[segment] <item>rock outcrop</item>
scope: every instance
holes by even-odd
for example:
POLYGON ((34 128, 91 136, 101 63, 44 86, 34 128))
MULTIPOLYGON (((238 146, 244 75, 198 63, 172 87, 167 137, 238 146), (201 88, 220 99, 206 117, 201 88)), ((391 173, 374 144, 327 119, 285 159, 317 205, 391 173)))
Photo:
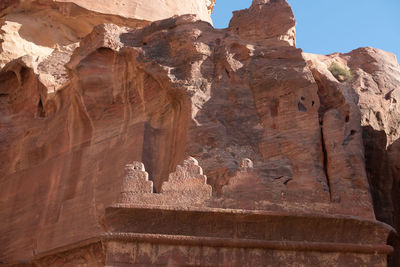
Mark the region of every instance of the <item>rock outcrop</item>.
POLYGON ((215 0, 189 0, 184 2, 175 0, 163 1, 165 0, 156 0, 143 2, 139 0, 130 0, 108 1, 106 2, 98 0, 53 0, 54 2, 65 3, 73 3, 88 10, 94 11, 103 14, 107 14, 119 16, 126 18, 132 18, 140 20, 154 21, 168 18, 176 15, 193 14, 199 15, 200 19, 211 23, 210 15, 215 4, 215 0))
MULTIPOLYGON (((283 264, 292 261, 301 264, 332 264, 335 260, 355 266, 366 264, 384 265, 391 248, 385 245, 391 227, 375 222, 375 216, 398 228, 398 195, 397 131, 398 65, 390 55, 378 50, 366 49, 326 57, 302 54, 295 46, 295 21, 288 3, 280 0, 256 0, 249 9, 235 12, 229 28, 217 31, 207 20, 214 1, 188 1, 177 12, 174 2, 160 14, 147 11, 153 8, 138 1, 129 1, 118 9, 114 2, 99 6, 95 1, 8 1, 0 5, 3 16, 0 85, 0 217, 5 219, 0 222, 0 261, 7 263, 34 262, 52 266, 84 256, 70 248, 81 246, 89 264, 105 264, 106 260, 120 261, 119 240, 145 242, 136 246, 146 252, 147 243, 165 243, 244 248, 263 247, 266 259, 272 249, 282 253, 270 257, 283 264), (351 80, 340 82, 327 70, 334 60, 354 71, 351 80), (31 35, 35 27, 47 29, 46 38, 31 35), (148 21, 188 12, 198 15, 184 15, 153 22, 148 21), (270 226, 278 229, 276 235, 263 233, 270 226), (59 261, 60 248, 70 251, 59 261), (16 39, 22 49, 10 49, 16 39), (291 230, 300 221, 300 234, 291 230), (312 235, 308 225, 315 226, 318 234, 312 235), (297 258, 286 253, 293 250, 299 253, 297 258), (384 178, 389 173, 393 183, 389 184, 384 178), (265 225, 270 215, 274 218, 269 226, 265 225), (378 156, 386 160, 379 163, 373 159, 378 156), (178 229, 169 229, 174 225, 180 225, 178 229), (104 242, 104 252, 98 242, 104 242)), ((240 265, 251 254, 235 251, 240 265)), ((175 258, 177 247, 163 248, 175 258)), ((151 260, 144 258, 135 263, 148 264, 151 260)), ((216 259, 211 265, 223 264, 216 259)))
MULTIPOLYGON (((360 48, 345 54, 334 54, 327 56, 305 54, 319 88, 319 94, 329 98, 325 105, 336 106, 351 105, 357 119, 361 122, 366 161, 366 171, 371 188, 376 218, 391 225, 400 231, 400 172, 399 158, 400 148, 399 144, 400 102, 400 68, 394 55, 378 49, 370 48, 360 48), (334 77, 328 69, 334 62, 351 71, 351 77, 341 82, 334 77)), ((400 262, 400 242, 398 236, 392 236, 390 242, 398 248, 392 259, 392 266, 398 266, 400 262)), ((350 113, 349 118, 355 116, 350 113)))
POLYGON ((95 26, 104 23, 112 23, 120 26, 132 28, 139 28, 147 25, 152 21, 168 18, 172 16, 187 14, 197 14, 200 19, 211 23, 211 14, 214 4, 214 0, 189 0, 184 2, 172 0, 140 1, 124 0, 116 1, 82 0, 14 0, 0 3, 0 67, 17 58, 27 55, 33 56, 32 66, 36 73, 40 74, 40 79, 50 91, 58 90, 64 83, 67 75, 64 66, 70 59, 72 52, 79 44, 80 40, 91 32, 95 26))

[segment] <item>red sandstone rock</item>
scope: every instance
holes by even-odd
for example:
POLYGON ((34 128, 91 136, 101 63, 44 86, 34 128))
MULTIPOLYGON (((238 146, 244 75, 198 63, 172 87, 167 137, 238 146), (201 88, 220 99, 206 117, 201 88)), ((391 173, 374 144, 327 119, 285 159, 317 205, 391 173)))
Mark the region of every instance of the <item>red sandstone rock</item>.
POLYGON ((197 14, 202 20, 211 22, 210 15, 215 4, 215 0, 189 0, 183 1, 171 0, 167 1, 159 0, 154 0, 145 2, 137 0, 101 1, 99 0, 52 0, 55 2, 70 2, 89 10, 104 14, 118 15, 127 18, 132 18, 141 20, 154 21, 168 18, 176 15, 193 14, 197 14))
MULTIPOLYGON (((146 27, 147 22, 91 12, 70 3, 44 3, 44 10, 51 10, 50 15, 40 20, 46 26, 54 21, 63 29, 48 32, 53 44, 65 39, 56 50, 51 45, 37 46, 40 42, 32 42, 32 56, 9 61, 21 54, 2 55, 4 67, 0 72, 0 218, 7 218, 0 222, 0 258, 2 262, 34 261, 54 266, 73 261, 78 257, 87 257, 86 264, 115 264, 119 262, 143 264, 201 264, 207 254, 211 257, 208 266, 243 265, 255 253, 261 253, 259 265, 268 264, 267 257, 281 264, 291 262, 301 264, 332 264, 338 256, 339 262, 383 265, 391 248, 385 244, 391 228, 375 221, 365 167, 360 119, 368 108, 356 101, 361 92, 354 92, 348 81, 341 83, 332 76, 321 58, 311 58, 308 65, 300 50, 295 48, 293 12, 284 0, 254 1, 249 9, 236 12, 227 30, 217 30, 194 15, 185 15, 154 22, 146 27), (234 263, 212 250, 216 247, 236 255, 234 263), (196 247, 198 261, 192 262, 186 257, 190 246, 196 247), (86 25, 69 36, 77 17, 86 25), (167 252, 165 257, 149 250, 155 244, 167 252), (138 247, 138 258, 132 260, 134 246, 138 247), (69 7, 66 22, 61 7, 69 7), (115 24, 104 24, 93 26, 110 19, 115 24), (105 251, 99 251, 98 241, 104 245, 105 251), (128 243, 126 251, 121 243, 128 243)), ((364 80, 371 80, 368 73, 391 70, 383 67, 387 59, 378 57, 372 67, 356 54, 339 62, 360 68, 364 80)), ((33 3, 18 22, 21 26, 44 13, 33 3)), ((396 85, 396 75, 378 80, 377 85, 394 102, 396 90, 386 92, 385 82, 396 85)), ((17 0, 0 7, 6 18, 14 17, 21 6, 17 0)), ((384 130, 395 128, 397 122, 394 117, 379 124, 384 130)), ((15 30, 11 29, 2 35, 7 43, 15 30)), ((392 150, 390 166, 397 166, 394 157, 398 150, 392 150)), ((92 6, 93 1, 73 1, 92 6)), ((112 8, 110 4, 99 8, 112 8)))
POLYGON ((126 172, 127 172, 122 185, 121 196, 118 200, 117 205, 128 207, 134 205, 142 206, 147 205, 186 207, 205 205, 205 201, 211 198, 212 193, 212 189, 210 185, 206 184, 207 178, 203 173, 202 169, 198 164, 197 160, 189 156, 182 164, 176 167, 176 171, 171 173, 167 181, 163 182, 160 193, 157 194, 153 192, 153 182, 148 180, 148 173, 145 171, 143 163, 137 162, 127 165, 126 172))
POLYGON ((255 0, 249 9, 242 10, 234 12, 232 20, 230 22, 229 27, 230 31, 239 36, 241 39, 259 44, 271 46, 284 46, 286 45, 295 46, 295 21, 293 13, 289 5, 286 1, 265 0, 255 0))
MULTIPOLYGON (((329 100, 322 105, 328 107, 347 105, 352 102, 349 118, 356 117, 352 127, 354 135, 359 133, 359 127, 354 128, 361 120, 363 139, 365 148, 366 166, 367 175, 370 182, 376 216, 380 220, 392 225, 399 231, 400 210, 398 203, 400 203, 400 174, 398 160, 400 151, 398 147, 400 115, 399 95, 400 81, 400 68, 394 55, 378 49, 370 48, 360 48, 346 54, 334 54, 327 56, 305 54, 310 67, 319 86, 319 93, 329 100), (343 82, 339 82, 328 70, 332 62, 338 62, 344 67, 351 69, 352 77, 343 82), (354 108, 355 104, 359 107, 360 112, 354 108), (338 100, 332 101, 333 97, 338 100), (335 91, 339 93, 331 94, 335 91)), ((395 266, 400 265, 400 243, 398 238, 393 237, 392 243, 397 245, 397 250, 391 264, 395 266)), ((350 161, 353 167, 355 161, 350 161)), ((344 190, 349 191, 346 185, 344 190)))
POLYGON ((200 19, 211 23, 210 15, 214 5, 214 0, 191 0, 181 1, 171 0, 135 1, 129 0, 110 1, 88 0, 43 0, 39 1, 29 0, 18 0, 6 1, 2 0, 0 4, 0 67, 17 58, 27 55, 33 56, 32 66, 36 73, 40 74, 40 79, 46 86, 48 91, 52 92, 62 87, 66 81, 67 75, 64 66, 70 59, 71 54, 81 39, 92 31, 94 26, 103 23, 111 23, 132 28, 142 27, 153 21, 168 18, 172 16, 187 14, 196 14, 200 19))
POLYGON ((148 174, 145 170, 143 163, 135 162, 131 164, 127 164, 125 170, 126 174, 124 179, 121 192, 122 198, 121 202, 130 202, 129 197, 130 194, 138 194, 153 193, 153 182, 149 180, 148 174))

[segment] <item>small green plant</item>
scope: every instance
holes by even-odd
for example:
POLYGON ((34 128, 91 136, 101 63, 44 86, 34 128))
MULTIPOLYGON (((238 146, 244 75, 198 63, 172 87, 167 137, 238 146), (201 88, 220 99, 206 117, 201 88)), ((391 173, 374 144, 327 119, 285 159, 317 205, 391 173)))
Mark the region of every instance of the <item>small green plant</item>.
POLYGON ((342 82, 351 79, 353 76, 349 68, 342 66, 336 62, 334 62, 330 65, 329 70, 337 80, 341 81, 342 82))

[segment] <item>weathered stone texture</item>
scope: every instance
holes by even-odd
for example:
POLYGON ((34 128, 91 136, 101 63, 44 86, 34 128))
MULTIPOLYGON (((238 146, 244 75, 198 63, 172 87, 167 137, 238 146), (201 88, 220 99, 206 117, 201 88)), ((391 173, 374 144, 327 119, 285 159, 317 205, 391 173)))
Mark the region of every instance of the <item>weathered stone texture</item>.
MULTIPOLYGON (((295 21, 289 5, 283 0, 255 0, 249 9, 235 12, 228 29, 216 30, 198 14, 177 16, 151 23, 145 18, 127 12, 137 5, 138 14, 149 10, 137 1, 126 1, 126 8, 116 9, 115 1, 99 6, 96 1, 72 1, 57 1, 10 1, 0 4, 2 35, 0 82, 0 219, 0 261, 10 263, 34 261, 47 266, 63 263, 80 264, 82 256, 87 264, 95 264, 93 255, 102 254, 100 265, 107 261, 113 266, 124 263, 146 264, 231 265, 292 263, 309 265, 315 263, 329 265, 335 262, 355 266, 366 264, 381 266, 392 249, 384 244, 391 228, 375 221, 371 191, 377 217, 398 228, 398 185, 397 114, 398 66, 389 54, 369 48, 359 49, 348 54, 327 56, 305 55, 295 47, 295 21), (329 63, 335 59, 354 71, 353 79, 341 83, 328 71, 329 63), (227 238, 215 248, 201 247, 203 237, 227 238), (143 257, 134 262, 125 254, 138 247, 143 257), (47 33, 48 38, 29 37, 38 28, 47 33), (276 248, 257 249, 259 242, 279 244, 276 248), (307 221, 309 217, 319 232, 315 236, 307 221), (299 233, 295 231, 298 220, 306 220, 299 233), (266 227, 275 213, 277 219, 272 228, 266 227), (176 243, 166 246, 164 240, 175 240, 173 235, 178 235, 176 243), (23 49, 11 49, 16 39, 23 49), (288 240, 296 243, 282 244, 286 231, 288 240), (86 247, 75 255, 73 248, 86 247), (295 242, 318 242, 309 246, 295 242), (220 224, 215 218, 225 219, 226 224, 220 224), (232 247, 237 242, 248 248, 232 247), (258 242, 246 243, 249 236, 258 242), (64 253, 60 261, 56 261, 58 253, 64 253), (204 252, 210 257, 210 262, 205 262, 204 252), (120 236, 130 239, 121 243, 120 236), (320 228, 325 218, 326 228, 320 228), (292 218, 284 224, 286 216, 292 218), (187 256, 192 251, 193 259, 187 256)), ((209 13, 214 1, 194 1, 209 13)), ((170 17, 173 8, 151 15, 170 17)), ((178 14, 185 11, 187 0, 178 14)))
POLYGON ((322 265, 358 267, 359 266, 384 266, 386 260, 378 255, 357 255, 350 253, 332 253, 323 255, 317 252, 266 250, 258 248, 228 248, 230 247, 219 248, 203 246, 191 247, 193 246, 153 244, 141 242, 133 243, 116 242, 109 245, 110 250, 107 254, 108 262, 109 266, 123 266, 127 263, 131 265, 154 266, 160 265, 163 266, 207 266, 211 267, 218 266, 244 266, 248 267, 259 266, 318 266, 322 265), (207 254, 207 257, 202 256, 207 254))
POLYGON ((130 0, 108 1, 106 2, 98 0, 54 0, 54 2, 68 2, 73 3, 86 9, 105 14, 109 14, 121 16, 127 18, 133 18, 142 20, 153 21, 164 19, 177 15, 192 14, 197 14, 202 20, 211 22, 210 15, 215 4, 215 0, 188 0, 184 1, 172 0, 167 1, 163 0, 142 1, 138 0, 130 0))
POLYGON ((139 162, 134 162, 134 163, 126 165, 125 170, 126 174, 122 183, 121 195, 119 202, 122 203, 132 203, 131 195, 144 194, 149 193, 153 193, 153 182, 149 180, 148 174, 145 170, 143 163, 139 162))
POLYGON ((253 2, 250 8, 246 10, 235 11, 229 25, 229 30, 241 37, 240 38, 249 42, 265 45, 287 46, 285 45, 295 46, 295 26, 296 22, 292 11, 289 5, 286 1, 257 0, 253 2))
POLYGON ((215 4, 214 0, 188 0, 184 1, 168 0, 155 0, 149 1, 127 0, 110 1, 94 0, 21 0, 2 0, 0 4, 0 67, 15 59, 28 54, 33 57, 32 65, 36 73, 40 73, 40 79, 46 86, 48 91, 53 91, 59 89, 66 82, 67 76, 64 66, 69 60, 72 52, 77 46, 80 40, 92 31, 94 26, 103 23, 111 23, 132 28, 143 27, 153 21, 168 18, 172 16, 188 14, 196 14, 200 19, 211 23, 211 13, 215 4))
MULTIPOLYGON (((350 105, 346 115, 349 120, 346 124, 350 124, 353 116, 355 118, 350 130, 344 129, 345 134, 350 137, 360 134, 359 122, 361 121, 363 142, 365 148, 366 170, 371 190, 376 218, 389 224, 400 230, 400 211, 399 207, 400 197, 399 141, 400 107, 399 103, 400 83, 400 68, 394 55, 378 49, 370 48, 360 48, 345 54, 334 54, 327 56, 314 55, 306 54, 310 67, 319 86, 320 95, 329 100, 323 106, 330 108, 350 105), (339 82, 327 69, 333 62, 337 62, 344 67, 348 67, 352 73, 352 77, 345 81, 339 82), (335 102, 330 100, 336 98, 335 102)), ((393 255, 391 266, 398 266, 400 262, 400 244, 398 236, 392 236, 391 241, 398 249, 393 255)), ((347 152, 342 158, 348 157, 349 153, 347 152)), ((352 166, 357 163, 350 161, 352 166)), ((344 190, 349 190, 345 185, 344 190)), ((344 115, 342 110, 342 120, 344 115)), ((352 148, 353 152, 358 152, 352 148)))

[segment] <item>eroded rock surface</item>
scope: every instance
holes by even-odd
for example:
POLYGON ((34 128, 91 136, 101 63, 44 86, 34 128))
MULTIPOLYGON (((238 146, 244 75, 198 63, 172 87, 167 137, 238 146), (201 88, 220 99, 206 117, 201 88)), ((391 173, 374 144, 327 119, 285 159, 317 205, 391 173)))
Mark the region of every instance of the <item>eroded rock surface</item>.
MULTIPOLYGON (((400 108, 399 100, 400 94, 400 69, 396 57, 392 54, 375 48, 360 48, 345 54, 334 54, 327 56, 314 55, 306 54, 310 67, 319 86, 319 94, 328 100, 322 107, 328 107, 350 105, 349 122, 355 117, 349 137, 360 134, 357 121, 361 121, 363 140, 365 148, 366 170, 371 189, 377 219, 386 222, 400 230, 400 199, 399 138, 400 108), (353 76, 344 81, 340 82, 327 70, 334 61, 342 66, 351 70, 353 76)), ((390 242, 396 243, 397 250, 393 255, 391 266, 398 266, 400 262, 400 243, 398 237, 393 237, 390 242)), ((354 166, 354 160, 350 164, 354 166)), ((349 130, 344 130, 348 134, 349 130)))
POLYGON ((266 45, 284 46, 286 45, 295 46, 295 26, 296 22, 292 11, 289 5, 286 1, 262 0, 253 1, 253 2, 250 8, 246 10, 236 11, 229 25, 229 29, 246 41, 266 45))
POLYGON ((48 92, 53 92, 63 86, 66 81, 67 72, 64 66, 70 59, 72 53, 84 36, 90 33, 96 25, 103 23, 110 23, 131 28, 139 28, 147 25, 152 21, 168 18, 172 16, 187 14, 197 14, 200 19, 211 23, 210 15, 215 4, 213 0, 199 0, 177 1, 173 0, 141 1, 122 0, 118 1, 80 0, 16 0, 14 1, 3 1, 0 5, 0 67, 17 58, 27 55, 33 57, 32 66, 36 74, 40 74, 40 81, 46 85, 48 92))
MULTIPOLYGON (((360 221, 375 219, 366 172, 361 122, 370 108, 349 82, 341 83, 331 75, 323 57, 311 58, 308 65, 300 49, 295 48, 294 15, 286 1, 256 0, 249 9, 235 12, 228 29, 216 30, 199 15, 183 15, 150 23, 141 17, 113 16, 114 4, 99 6, 93 1, 43 1, 43 10, 30 1, 24 6, 17 0, 0 5, 6 27, 15 25, 2 33, 5 45, 20 26, 7 23, 15 17, 18 25, 36 27, 28 22, 40 18, 41 27, 58 27, 48 33, 50 40, 47 44, 28 40, 32 46, 13 54, 11 49, 3 49, 0 56, 4 60, 0 75, 0 217, 1 244, 0 259, 5 262, 29 261, 47 251, 101 235, 105 230, 103 214, 107 206, 119 203, 117 209, 137 205, 164 207, 261 210, 297 214, 328 214, 334 216, 358 216, 360 221), (79 27, 75 23, 78 19, 87 26, 79 27), (44 10, 52 10, 47 17, 43 15, 44 10), (30 56, 18 57, 30 51, 30 56)), ((372 80, 369 67, 357 54, 339 61, 355 69, 358 65, 364 83, 372 80)), ((374 125, 383 131, 396 128, 395 116, 389 121, 374 125)), ((396 79, 391 76, 376 81, 378 89, 390 80, 396 86, 396 79)), ((383 95, 395 100, 396 92, 389 90, 383 95)), ((212 8, 213 1, 204 1, 204 7, 212 8)), ((137 3, 129 1, 126 12, 137 3)), ((372 181, 374 194, 380 191, 372 181)), ((381 206, 375 202, 376 211, 381 206)))

